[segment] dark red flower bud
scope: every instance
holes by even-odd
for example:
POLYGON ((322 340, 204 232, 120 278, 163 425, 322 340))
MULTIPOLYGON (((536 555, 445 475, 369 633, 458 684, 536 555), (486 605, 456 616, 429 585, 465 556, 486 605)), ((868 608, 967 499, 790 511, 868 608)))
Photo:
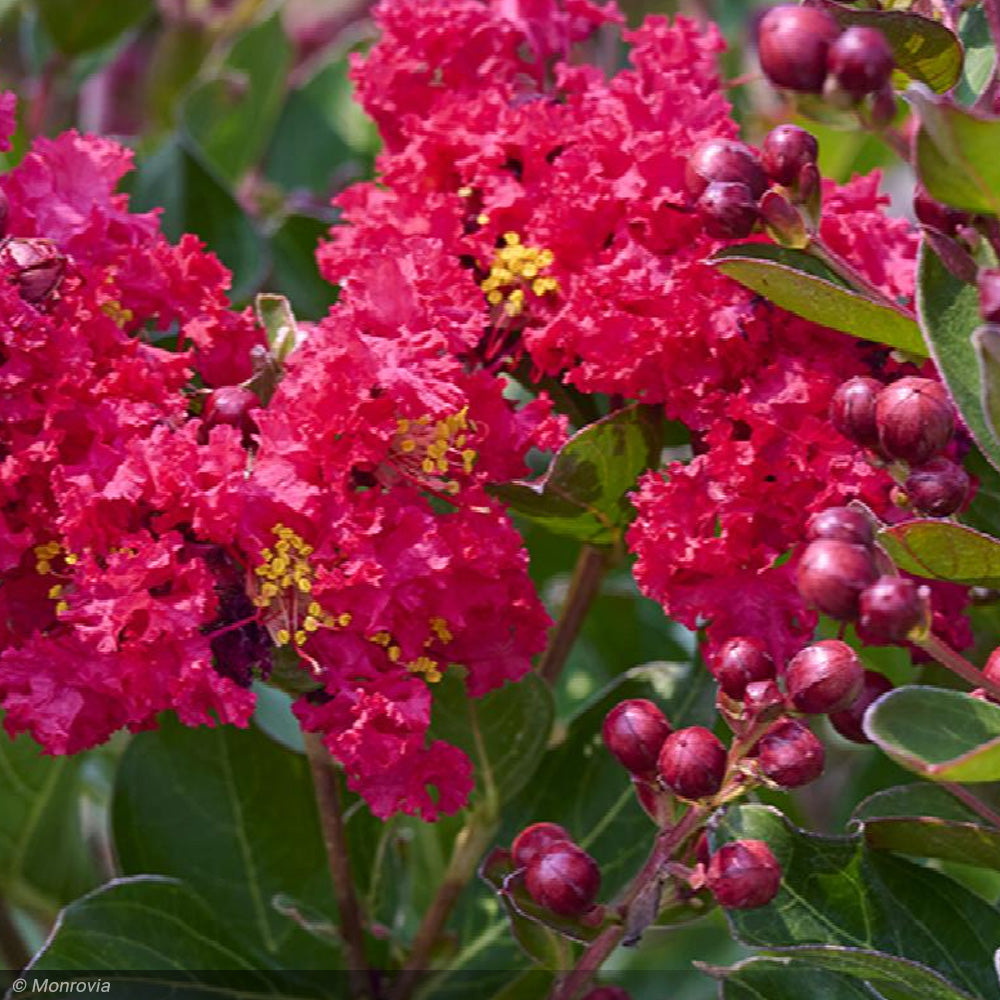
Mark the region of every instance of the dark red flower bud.
POLYGON ((775 666, 765 644, 759 639, 752 637, 735 637, 728 640, 712 658, 709 667, 723 690, 731 699, 741 699, 749 682, 770 680, 775 677, 775 666))
POLYGON ((585 996, 582 1000, 631 1000, 630 994, 622 988, 615 986, 604 985, 591 990, 585 996))
POLYGON ((821 176, 817 165, 807 163, 801 168, 798 179, 798 192, 799 200, 804 203, 808 211, 812 214, 813 218, 817 220, 821 202, 821 176))
POLYGON ((809 238, 805 222, 801 213, 786 196, 776 189, 766 191, 760 200, 758 210, 770 236, 781 246, 793 248, 801 248, 807 245, 809 238))
POLYGON ((705 190, 696 203, 696 207, 705 225, 706 232, 711 236, 722 239, 740 239, 750 235, 759 218, 758 208, 749 188, 742 183, 730 182, 712 182, 705 190))
POLYGON ((677 731, 669 736, 662 747, 658 762, 658 772, 665 784, 680 797, 693 800, 711 797, 720 790, 725 775, 727 759, 727 751, 719 739, 705 727, 690 727, 677 731))
POLYGON ((770 780, 785 788, 799 787, 813 781, 822 774, 825 762, 825 751, 822 743, 803 722, 793 719, 786 719, 778 722, 768 730, 758 743, 757 759, 762 774, 770 780))
POLYGON ((893 689, 893 684, 882 674, 872 671, 864 670, 861 691, 848 708, 829 714, 829 719, 835 730, 845 738, 855 743, 864 744, 871 742, 864 733, 862 724, 865 713, 870 705, 884 694, 893 689))
POLYGON ((759 719, 766 712, 777 714, 776 710, 784 708, 784 697, 778 685, 772 680, 756 681, 747 684, 744 694, 743 699, 747 714, 759 719))
POLYGON ((954 433, 955 422, 952 404, 943 385, 935 380, 916 377, 904 377, 881 390, 876 402, 876 419, 881 447, 890 456, 917 465, 923 464, 944 450, 954 433))
POLYGON ((518 867, 526 867, 533 858, 542 850, 554 843, 566 841, 572 843, 572 837, 562 826, 549 822, 540 822, 531 825, 522 830, 513 841, 511 848, 512 857, 518 867))
POLYGON ((797 568, 796 579, 800 595, 810 606, 838 620, 852 620, 857 617, 860 593, 878 577, 874 556, 870 548, 834 539, 818 539, 808 545, 797 568))
POLYGON ((871 101, 870 120, 872 125, 878 129, 887 128, 894 120, 897 114, 898 106, 895 95, 891 85, 887 84, 875 93, 871 101))
POLYGON ((643 699, 633 699, 622 702, 614 707, 605 718, 602 728, 603 740, 608 749, 628 771, 643 778, 655 776, 658 754, 672 727, 662 712, 653 702, 643 699))
POLYGON ((259 398, 249 389, 239 386, 226 386, 213 390, 207 399, 202 413, 205 429, 221 425, 226 425, 234 427, 242 432, 245 446, 249 443, 252 435, 258 433, 258 427, 252 414, 254 410, 260 408, 259 398))
POLYGON ((862 689, 864 670, 854 650, 843 641, 830 639, 820 641, 804 648, 788 664, 785 677, 786 689, 791 703, 801 712, 812 714, 836 712, 850 706, 862 689))
POLYGON ((946 517, 961 508, 969 492, 970 478, 961 466, 944 457, 938 457, 925 464, 912 468, 904 484, 904 489, 912 505, 921 512, 936 517, 946 517))
POLYGON ((867 643, 904 642, 911 631, 929 618, 929 609, 926 591, 910 579, 892 576, 882 576, 863 592, 860 597, 858 630, 860 635, 867 643))
POLYGON ((978 285, 980 309, 981 316, 988 322, 1000 323, 1000 269, 982 269, 978 275, 978 285))
POLYGON ((821 93, 827 72, 827 58, 830 47, 842 31, 832 16, 818 9, 791 5, 781 5, 768 11, 759 22, 757 40, 760 63, 764 73, 775 86, 801 92, 821 93))
POLYGON ((600 888, 600 871, 594 859, 578 846, 568 841, 561 841, 549 845, 535 855, 527 865, 525 873, 525 885, 530 896, 540 905, 560 915, 573 917, 582 915, 592 907, 600 888))
POLYGON ((792 124, 782 124, 771 130, 765 138, 762 148, 762 162, 764 170, 774 182, 790 187, 797 183, 802 167, 807 164, 815 164, 818 156, 818 143, 815 137, 804 129, 792 124))
POLYGON ((840 385, 831 400, 830 411, 831 422, 838 431, 853 442, 864 447, 872 448, 878 445, 878 429, 876 421, 876 401, 884 385, 873 378, 858 375, 840 385))
POLYGON ((6 241, 0 250, 0 268, 7 276, 7 280, 16 285, 23 301, 33 304, 39 304, 55 290, 62 278, 65 268, 65 257, 61 254, 53 241, 39 238, 13 238, 6 241))
POLYGON ((706 867, 710 861, 710 851, 707 834, 703 831, 695 842, 694 851, 695 860, 706 867))
POLYGON ((870 520, 862 512, 846 507, 832 507, 815 513, 809 518, 806 528, 806 537, 811 541, 822 539, 844 541, 870 548, 874 539, 874 532, 870 520))
POLYGON ((706 871, 706 884, 719 904, 728 909, 748 909, 767 905, 778 893, 782 876, 781 867, 766 843, 758 840, 741 840, 728 843, 719 848, 712 856, 706 871))
POLYGON ((876 29, 862 26, 850 26, 830 46, 827 59, 827 69, 841 89, 857 99, 880 90, 889 82, 894 65, 894 58, 890 47, 882 33, 876 29))
POLYGON ((747 186, 753 199, 759 198, 767 188, 767 179, 757 154, 748 146, 736 140, 719 138, 709 140, 701 144, 693 151, 686 165, 685 176, 687 186, 693 198, 699 198, 711 183, 738 183, 747 186))
POLYGON ((923 226, 934 229, 946 235, 954 236, 959 226, 968 225, 971 221, 971 217, 967 214, 944 205, 933 199, 922 185, 916 188, 913 202, 914 212, 917 219, 923 226))

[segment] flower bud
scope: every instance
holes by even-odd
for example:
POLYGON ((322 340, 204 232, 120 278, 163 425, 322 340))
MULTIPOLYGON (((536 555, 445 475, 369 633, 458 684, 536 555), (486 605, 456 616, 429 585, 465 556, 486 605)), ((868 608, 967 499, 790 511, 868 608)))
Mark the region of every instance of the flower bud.
POLYGON ((690 727, 675 732, 668 737, 661 750, 658 762, 658 772, 665 784, 677 795, 685 799, 701 799, 713 796, 720 790, 726 772, 727 752, 720 740, 705 727, 690 727))
POLYGON ((709 665, 722 690, 731 698, 738 700, 742 698, 748 684, 755 681, 767 681, 775 677, 775 665, 765 645, 759 638, 741 636, 729 639, 712 658, 709 665))
POLYGON ((725 844, 712 855, 706 873, 706 884, 719 904, 728 909, 749 909, 766 905, 776 896, 779 890, 782 876, 781 867, 766 843, 759 840, 740 840, 725 844))
POLYGON ((980 313, 986 322, 1000 323, 1000 269, 984 269, 979 272, 977 281, 979 294, 980 313))
POLYGON ((785 195, 776 190, 769 190, 760 198, 759 213, 765 225, 768 233, 776 243, 784 247, 800 249, 806 246, 809 240, 805 222, 800 212, 785 195))
POLYGON ((838 620, 852 620, 857 617, 860 594, 868 586, 874 582, 878 574, 873 553, 866 547, 834 539, 818 539, 808 545, 797 567, 796 578, 799 594, 808 605, 838 620))
POLYGON ((16 285, 23 301, 33 304, 38 304, 48 297, 56 288, 61 280, 65 269, 65 257, 61 254, 53 241, 40 238, 13 238, 6 241, 0 250, 0 270, 6 273, 8 281, 16 285))
POLYGON ((863 730, 862 724, 865 713, 870 705, 884 694, 893 689, 892 683, 882 674, 872 671, 864 670, 861 692, 847 708, 830 714, 829 719, 835 730, 846 739, 859 744, 865 744, 870 742, 863 730))
POLYGON ((757 758, 761 773, 772 782, 785 788, 795 788, 813 781, 822 774, 825 762, 825 751, 822 743, 803 722, 795 719, 786 719, 778 722, 766 732, 757 745, 757 758))
POLYGON ((830 46, 827 58, 827 69, 840 88, 856 99, 880 90, 889 82, 894 65, 894 58, 891 49, 882 33, 873 27, 850 26, 830 46))
POLYGON ((969 492, 970 478, 961 466, 944 457, 937 457, 925 464, 912 468, 904 484, 904 489, 911 504, 922 513, 937 517, 949 516, 961 508, 969 492))
POLYGON ((641 777, 655 776, 658 753, 672 729, 662 711, 652 702, 644 699, 633 699, 619 703, 606 715, 602 728, 603 740, 608 749, 628 771, 641 777))
POLYGON ((600 871, 594 859, 571 841, 558 841, 547 846, 537 853, 526 866, 525 885, 529 894, 535 902, 557 914, 570 917, 580 916, 592 907, 600 887, 600 871))
POLYGON ((891 85, 887 84, 875 93, 871 101, 870 120, 872 125, 877 129, 885 129, 894 121, 898 108, 896 97, 891 85))
POLYGON ((759 218, 758 208, 749 188, 745 184, 733 182, 711 182, 696 203, 696 207, 705 225, 706 232, 713 237, 723 239, 740 239, 750 235, 759 218))
POLYGON ((831 422, 838 431, 854 443, 867 448, 872 448, 878 446, 878 429, 876 421, 876 401, 884 385, 873 378, 858 375, 846 381, 838 387, 831 400, 830 411, 831 422))
POLYGON ((840 34, 841 29, 832 16, 818 9, 791 5, 780 5, 769 10, 758 23, 757 44, 761 68, 772 84, 778 87, 806 93, 821 93, 827 72, 827 58, 830 47, 840 34))
POLYGON ((742 183, 748 188, 752 199, 759 198, 767 188, 767 180, 757 154, 748 146, 736 140, 719 138, 709 140, 701 144, 693 151, 686 165, 685 176, 687 186, 692 196, 698 199, 711 183, 742 183))
POLYGON ((785 680, 788 696, 795 708, 804 713, 817 714, 837 712, 851 705, 862 689, 864 670, 854 650, 843 641, 830 639, 820 641, 804 648, 788 663, 785 680))
POLYGON ((881 447, 888 455, 915 465, 923 464, 944 450, 954 433, 955 423, 952 405, 942 384, 934 380, 916 377, 905 377, 883 388, 876 401, 876 419, 881 447))
POLYGON ((929 615, 928 599, 924 588, 920 588, 913 580, 894 576, 883 576, 862 592, 859 602, 859 635, 868 643, 901 642, 906 640, 910 632, 928 619, 929 615))
POLYGON ((772 181, 790 188, 796 184, 803 166, 807 164, 816 164, 818 156, 818 143, 815 137, 804 129, 792 124, 782 124, 771 130, 765 138, 762 148, 762 158, 763 168, 772 181))
POLYGON ((547 847, 554 843, 563 841, 572 842, 572 837, 562 826, 549 822, 540 822, 531 825, 522 830, 513 841, 511 848, 511 853, 515 863, 519 867, 526 867, 535 856, 547 847))
POLYGON ((848 507, 831 507, 813 514, 809 519, 806 526, 806 537, 811 541, 823 539, 848 542, 868 548, 874 543, 874 532, 870 520, 861 512, 848 507))
POLYGON ((232 426, 242 432, 244 446, 252 442, 252 435, 258 434, 258 427, 252 414, 253 410, 260 408, 260 401, 254 392, 241 386, 225 386, 212 391, 206 401, 202 414, 205 430, 221 425, 232 426))
POLYGON ((747 715, 759 720, 765 713, 778 714, 778 710, 784 709, 784 697, 778 685, 772 680, 756 681, 747 684, 744 694, 743 700, 747 715))

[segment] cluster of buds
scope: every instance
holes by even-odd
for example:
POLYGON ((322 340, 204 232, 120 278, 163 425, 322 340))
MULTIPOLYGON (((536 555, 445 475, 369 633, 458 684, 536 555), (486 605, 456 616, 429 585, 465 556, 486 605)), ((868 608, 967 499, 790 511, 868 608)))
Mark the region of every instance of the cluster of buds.
POLYGON ((720 238, 745 238, 761 225, 782 245, 802 247, 808 242, 808 230, 814 227, 819 208, 820 178, 817 165, 818 143, 811 134, 795 125, 776 126, 765 138, 760 154, 745 144, 732 139, 714 139, 704 142, 694 150, 686 166, 686 185, 708 234, 720 238))
POLYGON ((541 822, 527 827, 518 834, 511 845, 511 854, 531 899, 540 906, 560 916, 573 918, 583 916, 594 907, 601 881, 600 870, 594 859, 575 843, 564 828, 555 823, 541 822))
POLYGON ((874 124, 885 125, 895 116, 895 101, 890 82, 895 62, 891 48, 881 32, 871 27, 853 26, 843 30, 833 16, 820 8, 782 5, 771 9, 760 20, 757 35, 758 54, 762 70, 773 85, 782 89, 808 94, 822 94, 827 101, 840 108, 853 108, 870 98, 870 112, 874 124))

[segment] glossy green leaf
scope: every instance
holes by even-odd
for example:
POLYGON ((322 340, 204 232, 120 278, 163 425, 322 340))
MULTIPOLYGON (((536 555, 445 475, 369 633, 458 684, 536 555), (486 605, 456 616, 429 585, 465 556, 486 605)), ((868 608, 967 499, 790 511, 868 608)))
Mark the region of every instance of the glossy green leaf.
POLYGON ((995 154, 1000 145, 1000 120, 983 118, 946 100, 937 100, 918 88, 912 86, 905 95, 920 116, 921 125, 916 141, 916 164, 919 178, 933 198, 953 207, 975 213, 1000 214, 1000 158, 995 154))
POLYGON ((994 442, 1000 444, 1000 324, 987 324, 980 327, 973 333, 972 340, 979 366, 981 394, 981 405, 985 422, 993 437, 994 442))
POLYGON ((284 33, 280 15, 276 13, 237 37, 214 77, 196 86, 189 95, 183 111, 184 128, 215 170, 231 183, 236 183, 263 155, 277 121, 285 91, 287 75, 292 63, 292 48, 284 33))
POLYGON ((927 353, 916 319, 870 299, 851 288, 827 266, 806 252, 760 243, 731 246, 718 251, 708 261, 730 277, 762 295, 786 310, 833 329, 922 356, 927 353))
POLYGON ((507 684, 481 698, 469 699, 463 682, 454 671, 448 671, 435 687, 431 732, 433 737, 461 747, 475 763, 477 785, 481 791, 492 786, 501 803, 510 799, 530 780, 545 750, 553 724, 554 709, 549 686, 535 674, 529 674, 520 682, 507 684))
POLYGON ((900 569, 919 576, 969 585, 1000 586, 1000 541, 990 536, 961 524, 941 519, 917 518, 881 529, 876 538, 900 569))
POLYGON ((964 59, 961 78, 955 89, 955 96, 962 104, 969 105, 976 101, 989 81, 996 61, 996 48, 989 27, 982 4, 976 4, 962 12, 959 21, 959 34, 964 52, 964 59))
POLYGON ((997 992, 992 956, 1000 937, 1000 911, 947 877, 888 853, 869 850, 859 834, 849 837, 818 836, 795 829, 779 811, 767 806, 747 805, 728 808, 714 817, 709 834, 714 850, 724 842, 739 839, 765 840, 782 866, 782 886, 773 903, 755 910, 727 911, 732 932, 742 943, 855 976, 862 980, 898 987, 904 995, 929 1000, 955 1000, 959 997, 993 998, 997 992))
POLYGON ((963 64, 963 49, 956 35, 940 22, 908 11, 882 11, 858 9, 827 0, 821 0, 823 7, 832 14, 842 27, 859 26, 874 28, 882 33, 892 50, 897 70, 909 78, 925 84, 938 93, 946 92, 959 81, 963 64))
POLYGON ((46 31, 61 53, 72 56, 106 45, 148 17, 155 10, 153 0, 35 0, 41 19, 46 31))
POLYGON ((307 763, 302 756, 286 750, 254 729, 191 729, 167 720, 161 729, 136 735, 124 755, 116 784, 113 805, 114 836, 121 868, 126 875, 148 873, 180 878, 211 903, 219 916, 239 936, 255 942, 261 951, 282 958, 290 967, 307 968, 330 960, 330 955, 275 906, 275 897, 287 897, 306 907, 330 914, 335 910, 307 763))
POLYGON ((132 205, 137 212, 163 206, 162 227, 168 238, 175 241, 186 231, 197 234, 233 273, 232 298, 239 303, 248 299, 259 285, 267 265, 265 248, 259 233, 224 184, 201 159, 200 155, 187 147, 184 140, 173 138, 141 164, 133 182, 132 205))
POLYGON ((981 323, 976 287, 961 282, 950 273, 926 241, 922 241, 918 263, 917 306, 919 321, 936 366, 976 443, 990 463, 1000 469, 1000 446, 989 430, 981 403, 979 368, 971 336, 981 323))
POLYGON ((942 787, 926 783, 916 783, 879 792, 862 802, 854 812, 854 821, 860 824, 867 844, 872 848, 929 858, 933 857, 1000 870, 1000 830, 987 825, 981 816, 962 804, 942 787))
POLYGON ((866 734, 886 753, 907 769, 934 780, 962 782, 987 782, 1000 780, 1000 706, 959 691, 921 686, 904 686, 895 689, 878 700, 866 713, 864 724, 866 734))
POLYGON ((595 422, 574 435, 555 456, 548 472, 542 479, 531 482, 515 482, 493 486, 490 491, 515 512, 561 535, 597 545, 612 544, 619 540, 635 512, 626 495, 633 489, 640 474, 658 463, 661 449, 661 419, 652 407, 634 405, 595 422))

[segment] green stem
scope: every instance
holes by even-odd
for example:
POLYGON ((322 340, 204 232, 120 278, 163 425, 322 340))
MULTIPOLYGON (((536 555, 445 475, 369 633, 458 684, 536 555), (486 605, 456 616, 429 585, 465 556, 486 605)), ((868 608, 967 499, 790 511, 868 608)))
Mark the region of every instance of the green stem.
POLYGON ((984 673, 963 657, 938 637, 930 633, 923 639, 911 639, 917 646, 929 654, 941 664, 976 688, 981 688, 995 698, 1000 699, 1000 685, 989 680, 984 673))

